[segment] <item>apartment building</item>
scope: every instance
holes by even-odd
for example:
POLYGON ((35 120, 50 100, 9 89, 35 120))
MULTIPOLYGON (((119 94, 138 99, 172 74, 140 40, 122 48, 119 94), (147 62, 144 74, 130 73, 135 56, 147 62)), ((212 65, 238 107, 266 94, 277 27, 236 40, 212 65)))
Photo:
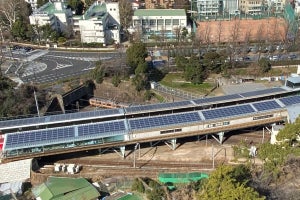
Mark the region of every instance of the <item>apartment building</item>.
POLYGON ((252 15, 256 15, 261 14, 263 10, 262 10, 263 8, 264 2, 265 4, 264 0, 240 0, 240 3, 239 8, 241 12, 252 15))
POLYGON ((219 0, 197 0, 197 6, 198 14, 202 16, 212 16, 219 15, 219 14, 222 10, 222 8, 223 2, 219 0))
POLYGON ((33 11, 33 13, 29 16, 30 24, 32 24, 42 26, 48 24, 50 25, 53 30, 64 33, 71 34, 72 30, 73 22, 72 17, 72 13, 71 9, 67 8, 66 4, 62 1, 50 1, 45 4, 39 8, 33 11))
POLYGON ((116 43, 120 43, 120 23, 119 6, 117 2, 111 2, 95 1, 89 8, 79 19, 76 18, 74 23, 76 31, 79 30, 81 37, 81 42, 88 43, 96 42, 106 44, 116 43))
POLYGON ((184 9, 141 9, 139 10, 135 10, 134 14, 132 18, 133 24, 133 30, 141 32, 143 36, 149 38, 150 35, 163 35, 167 38, 176 38, 176 30, 188 27, 187 26, 187 18, 186 13, 184 9))

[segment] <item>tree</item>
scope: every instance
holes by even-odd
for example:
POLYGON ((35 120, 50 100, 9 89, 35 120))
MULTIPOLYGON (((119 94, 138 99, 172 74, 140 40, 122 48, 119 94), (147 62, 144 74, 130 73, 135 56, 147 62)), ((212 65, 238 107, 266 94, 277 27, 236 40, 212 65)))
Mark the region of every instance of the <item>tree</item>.
POLYGON ((300 118, 298 117, 294 123, 290 123, 285 125, 284 129, 281 129, 277 135, 276 138, 277 141, 285 141, 289 143, 291 145, 296 142, 297 142, 297 140, 300 136, 300 118))
POLYGON ((84 7, 84 3, 80 0, 68 0, 68 6, 70 6, 72 11, 75 11, 75 15, 82 15, 84 7))
POLYGON ((267 58, 261 58, 258 63, 259 67, 260 67, 260 71, 264 73, 268 72, 271 68, 271 65, 267 58))
POLYGON ((189 59, 188 63, 185 68, 184 73, 185 80, 190 81, 194 84, 201 84, 205 80, 207 73, 206 75, 206 70, 204 66, 200 64, 198 59, 196 56, 193 56, 189 59))
POLYGON ((2 24, 10 31, 12 30, 13 26, 13 25, 18 19, 20 20, 25 24, 29 24, 28 21, 28 16, 29 16, 31 12, 29 8, 30 8, 29 4, 26 2, 22 0, 3 0, 2 5, 0 9, 0 13, 2 17, 0 18, 1 20, 1 24, 2 24))
POLYGON ((131 69, 131 73, 135 72, 135 70, 140 62, 145 62, 145 59, 148 55, 147 50, 145 44, 141 42, 136 42, 138 43, 133 43, 126 51, 126 64, 129 65, 130 69, 131 69))
POLYGON ((215 52, 208 52, 204 55, 203 59, 203 63, 207 68, 209 70, 216 73, 220 73, 222 71, 222 67, 224 63, 225 65, 224 59, 221 55, 215 52))
POLYGON ((249 174, 249 168, 228 166, 222 165, 213 172, 208 179, 203 185, 197 196, 199 200, 226 199, 232 199, 255 200, 262 200, 266 198, 260 197, 258 193, 251 187, 247 186, 247 182, 249 179, 249 177, 242 177, 243 173, 249 174))
POLYGON ((37 0, 37 8, 38 8, 47 3, 48 2, 50 1, 48 0, 37 0))
POLYGON ((126 0, 120 0, 119 3, 120 22, 122 27, 123 27, 123 30, 127 31, 131 24, 133 13, 132 7, 130 2, 126 0))
POLYGON ((27 28, 24 23, 20 20, 18 20, 13 24, 11 32, 14 38, 16 38, 18 40, 25 40, 26 38, 26 34, 27 28))
POLYGON ((91 75, 92 79, 93 79, 97 82, 95 83, 101 84, 103 82, 105 74, 105 71, 104 66, 103 66, 101 61, 97 61, 96 63, 96 67, 91 71, 91 75))
POLYGON ((133 79, 133 83, 135 86, 137 91, 140 91, 146 88, 147 84, 148 77, 146 73, 147 71, 148 66, 146 62, 144 61, 145 62, 140 62, 135 70, 135 77, 133 79))

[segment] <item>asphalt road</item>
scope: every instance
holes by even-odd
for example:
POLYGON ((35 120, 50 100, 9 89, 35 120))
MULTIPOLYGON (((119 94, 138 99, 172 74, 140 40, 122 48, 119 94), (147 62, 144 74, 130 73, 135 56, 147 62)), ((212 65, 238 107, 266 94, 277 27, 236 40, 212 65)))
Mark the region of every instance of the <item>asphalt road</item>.
POLYGON ((57 51, 39 50, 35 50, 31 52, 24 52, 18 51, 6 52, 7 56, 15 58, 13 59, 18 59, 18 64, 10 69, 8 72, 14 74, 18 77, 24 82, 47 83, 84 74, 88 72, 95 67, 95 62, 99 60, 104 60, 113 59, 120 56, 120 52, 67 52, 57 51))

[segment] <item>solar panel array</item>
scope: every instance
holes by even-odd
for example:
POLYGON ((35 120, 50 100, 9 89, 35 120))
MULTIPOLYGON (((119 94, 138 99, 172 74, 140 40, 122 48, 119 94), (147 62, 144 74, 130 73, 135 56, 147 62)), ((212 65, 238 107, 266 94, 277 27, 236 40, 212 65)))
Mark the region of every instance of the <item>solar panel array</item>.
POLYGON ((300 102, 300 96, 296 95, 298 96, 294 96, 282 98, 278 99, 286 106, 287 106, 295 104, 299 104, 300 102))
POLYGON ((39 143, 48 143, 50 142, 63 140, 70 138, 74 138, 75 136, 73 127, 67 127, 63 128, 53 129, 34 131, 30 132, 25 132, 12 134, 8 134, 5 146, 5 149, 10 148, 14 148, 28 146, 39 143))
POLYGON ((278 87, 275 88, 270 88, 262 90, 258 90, 249 92, 241 93, 239 94, 243 97, 247 97, 246 98, 258 96, 264 95, 265 96, 269 94, 281 92, 287 91, 285 89, 278 87))
POLYGON ((252 103, 252 104, 257 110, 258 111, 262 111, 276 109, 281 108, 281 106, 274 100, 270 100, 272 101, 266 101, 262 102, 252 103))
POLYGON ((130 128, 134 130, 140 129, 144 129, 158 127, 172 125, 188 123, 196 122, 202 120, 197 112, 191 112, 189 113, 185 113, 169 115, 154 117, 143 118, 137 119, 131 119, 129 120, 130 128))
POLYGON ((104 110, 97 110, 85 112, 81 112, 65 114, 55 115, 46 116, 30 118, 17 119, 15 120, 0 121, 0 128, 15 127, 28 125, 33 124, 35 125, 40 124, 49 124, 55 122, 71 121, 82 120, 92 118, 99 118, 107 116, 108 117, 110 116, 121 115, 122 113, 120 109, 106 109, 104 110))
POLYGON ((119 132, 124 131, 126 130, 124 121, 112 121, 114 122, 101 123, 93 124, 78 126, 78 136, 92 136, 101 134, 102 137, 107 136, 114 135, 119 132))
POLYGON ((202 111, 202 113, 206 120, 216 119, 220 118, 224 118, 234 116, 246 114, 255 112, 255 111, 251 106, 250 104, 245 104, 247 105, 242 105, 231 107, 217 108, 219 109, 206 110, 202 111))
POLYGON ((215 97, 203 98, 192 100, 197 104, 205 104, 221 102, 227 101, 235 99, 238 99, 243 98, 238 94, 233 94, 231 95, 217 96, 215 97))
POLYGON ((149 105, 135 106, 125 108, 125 112, 128 113, 135 113, 142 112, 153 111, 157 111, 166 110, 172 108, 174 109, 184 107, 193 106, 193 104, 189 101, 179 101, 177 102, 167 103, 153 104, 149 105))

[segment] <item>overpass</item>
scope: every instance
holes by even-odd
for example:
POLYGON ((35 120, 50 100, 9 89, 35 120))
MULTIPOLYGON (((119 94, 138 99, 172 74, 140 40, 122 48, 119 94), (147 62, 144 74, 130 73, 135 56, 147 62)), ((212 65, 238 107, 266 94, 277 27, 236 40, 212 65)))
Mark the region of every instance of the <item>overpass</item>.
MULTIPOLYGON (((125 145, 163 140, 170 140, 173 150, 176 146, 176 139, 189 136, 198 136, 210 134, 217 134, 219 137, 219 142, 222 143, 224 134, 228 131, 289 121, 290 112, 298 112, 295 108, 300 106, 300 96, 294 95, 286 97, 276 98, 248 103, 242 103, 233 105, 218 107, 210 107, 197 110, 197 109, 172 113, 163 113, 154 115, 147 111, 151 110, 153 106, 169 105, 167 104, 161 104, 151 105, 144 111, 133 109, 132 110, 118 109, 106 110, 109 114, 98 115, 90 116, 89 112, 85 113, 81 113, 83 120, 78 116, 75 121, 85 120, 85 123, 77 123, 65 125, 61 120, 61 127, 41 128, 43 129, 22 131, 5 134, 2 153, 2 161, 6 162, 50 155, 61 154, 72 152, 111 147, 119 147, 123 156, 125 151, 125 145), (102 117, 102 120, 98 122, 88 121, 87 117, 92 118, 102 117), (132 113, 143 113, 139 115, 132 115, 132 113)), ((181 102, 176 102, 178 107, 182 107, 189 106, 186 101, 181 102)), ((39 123, 51 122, 48 117, 44 119, 40 119, 39 123), (48 121, 42 121, 47 119, 48 121)), ((68 121, 61 115, 57 115, 63 120, 68 121)), ((169 108, 164 107, 159 110, 168 110, 169 108)), ((32 124, 36 119, 30 119, 32 124)))

